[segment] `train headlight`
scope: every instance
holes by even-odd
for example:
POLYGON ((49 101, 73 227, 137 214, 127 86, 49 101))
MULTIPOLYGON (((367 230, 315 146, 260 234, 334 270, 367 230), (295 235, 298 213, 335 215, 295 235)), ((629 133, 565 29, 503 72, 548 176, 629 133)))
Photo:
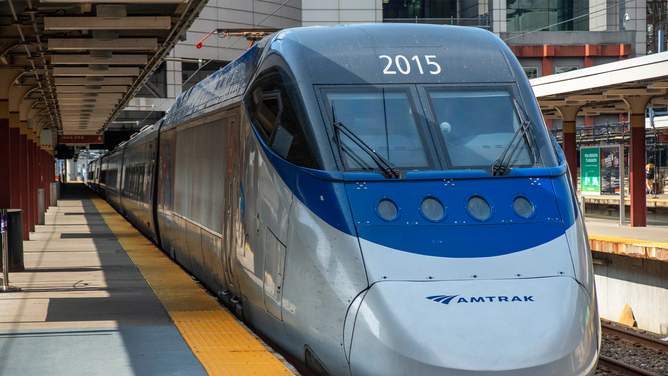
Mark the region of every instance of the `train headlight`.
POLYGON ((443 220, 447 217, 447 213, 446 209, 443 205, 440 200, 432 196, 427 196, 422 199, 419 210, 423 217, 428 220, 434 222, 439 222, 443 220))
POLYGON ((395 202, 388 198, 382 198, 376 203, 375 210, 377 215, 382 219, 386 221, 394 221, 398 219, 400 215, 400 210, 398 206, 397 206, 395 202))
POLYGON ((477 195, 472 195, 468 200, 466 205, 466 209, 469 215, 475 219, 481 221, 485 221, 490 220, 493 214, 492 208, 488 201, 484 198, 477 195))
POLYGON ((525 219, 529 219, 535 217, 535 207, 531 201, 526 197, 521 195, 517 195, 514 199, 512 205, 514 210, 517 215, 525 219))

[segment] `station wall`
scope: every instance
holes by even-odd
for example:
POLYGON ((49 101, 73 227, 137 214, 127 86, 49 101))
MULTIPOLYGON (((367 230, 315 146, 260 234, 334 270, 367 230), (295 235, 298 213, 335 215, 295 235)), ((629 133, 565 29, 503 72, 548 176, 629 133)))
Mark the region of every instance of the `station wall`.
POLYGON ((639 328, 664 335, 668 335, 668 286, 668 263, 664 262, 597 252, 592 252, 594 258, 609 261, 607 265, 594 265, 595 278, 600 316, 605 319, 618 321, 626 303, 631 307, 639 328))

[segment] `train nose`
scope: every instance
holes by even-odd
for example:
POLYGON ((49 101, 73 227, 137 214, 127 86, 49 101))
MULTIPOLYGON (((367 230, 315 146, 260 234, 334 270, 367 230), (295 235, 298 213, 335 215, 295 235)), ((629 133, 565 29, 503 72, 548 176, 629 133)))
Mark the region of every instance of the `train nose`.
POLYGON ((595 305, 574 279, 567 277, 533 279, 418 282, 383 282, 374 284, 364 298, 357 313, 350 352, 351 371, 353 375, 495 375, 519 376, 538 375, 547 376, 594 375, 600 326, 595 305))

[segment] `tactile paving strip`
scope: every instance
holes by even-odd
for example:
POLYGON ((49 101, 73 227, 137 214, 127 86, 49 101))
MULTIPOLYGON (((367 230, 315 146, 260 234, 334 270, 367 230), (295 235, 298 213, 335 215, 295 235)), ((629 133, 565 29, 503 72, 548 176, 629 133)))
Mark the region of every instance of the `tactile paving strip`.
POLYGON ((190 311, 186 312, 169 312, 175 323, 182 332, 188 344, 210 374, 242 375, 249 374, 292 375, 292 373, 259 343, 225 311, 190 311))
POLYGON ((197 357, 210 375, 294 375, 289 369, 260 343, 226 311, 203 289, 177 265, 167 257, 102 199, 91 195, 91 199, 109 227, 169 313, 178 329, 197 357))

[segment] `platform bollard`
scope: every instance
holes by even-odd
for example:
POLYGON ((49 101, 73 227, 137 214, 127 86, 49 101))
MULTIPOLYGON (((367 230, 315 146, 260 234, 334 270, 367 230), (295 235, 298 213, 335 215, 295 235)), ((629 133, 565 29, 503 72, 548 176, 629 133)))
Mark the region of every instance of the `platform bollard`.
POLYGON ((58 191, 58 189, 57 185, 60 183, 54 182, 55 183, 50 183, 49 188, 50 196, 50 202, 48 206, 53 207, 57 206, 58 194, 57 189, 58 191))
POLYGON ((9 285, 8 268, 9 270, 8 249, 8 237, 7 230, 8 218, 7 209, 0 209, 0 235, 2 239, 0 243, 2 247, 2 258, 3 262, 2 269, 3 275, 2 288, 0 292, 10 292, 21 291, 21 289, 17 287, 9 285))
POLYGON ((38 189, 38 225, 44 225, 45 223, 45 215, 46 207, 45 194, 45 190, 43 189, 38 189))

